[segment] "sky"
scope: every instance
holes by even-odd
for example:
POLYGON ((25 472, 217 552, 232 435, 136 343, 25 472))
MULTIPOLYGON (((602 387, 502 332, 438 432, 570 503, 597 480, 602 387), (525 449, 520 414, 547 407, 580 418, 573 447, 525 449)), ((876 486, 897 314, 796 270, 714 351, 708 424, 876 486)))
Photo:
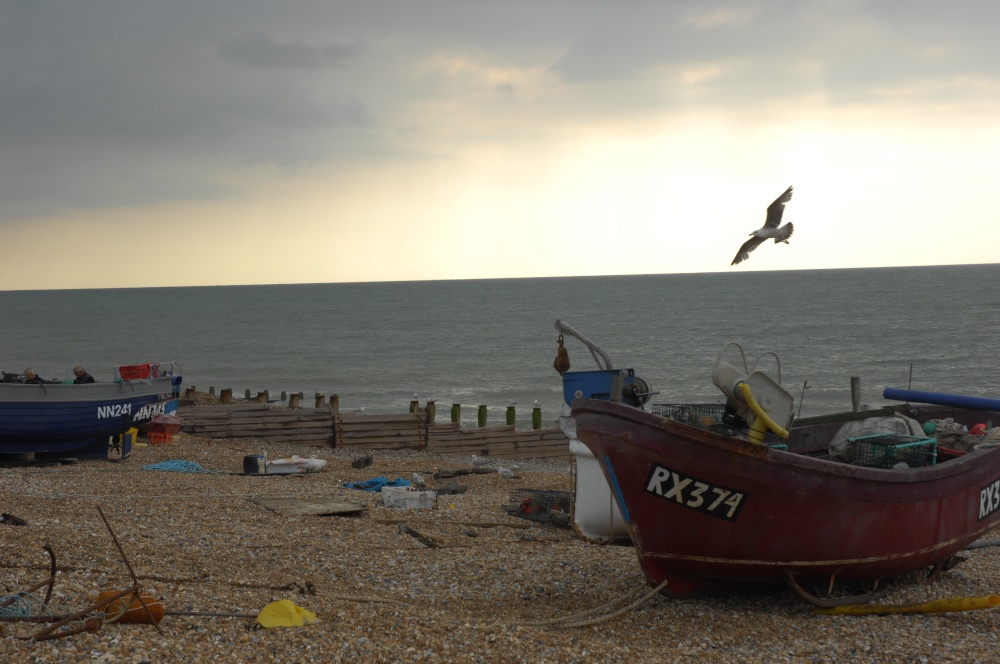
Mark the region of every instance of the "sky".
POLYGON ((814 269, 997 262, 1000 152, 1000 2, 889 0, 598 1, 594 0, 315 0, 0 0, 0 290, 462 279, 814 269), (766 207, 791 184, 795 190, 783 217, 796 228, 788 245, 766 242, 737 267, 730 264, 740 245, 764 220, 766 207))

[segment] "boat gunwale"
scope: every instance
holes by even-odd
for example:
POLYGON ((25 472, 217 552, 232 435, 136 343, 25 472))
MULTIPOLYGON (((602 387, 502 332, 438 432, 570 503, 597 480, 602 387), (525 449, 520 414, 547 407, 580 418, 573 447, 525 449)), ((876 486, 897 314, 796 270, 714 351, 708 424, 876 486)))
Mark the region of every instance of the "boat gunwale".
MULTIPOLYGON (((951 476, 968 473, 967 465, 971 463, 980 467, 983 474, 994 464, 1000 469, 1000 447, 982 448, 944 462, 916 468, 898 469, 871 468, 768 447, 666 418, 619 403, 593 399, 577 399, 573 405, 573 416, 588 411, 622 420, 677 437, 687 442, 707 445, 723 453, 736 453, 768 465, 792 467, 810 473, 840 476, 867 483, 890 484, 908 484, 941 481, 951 476), (983 463, 987 458, 994 463, 983 463)), ((627 441, 648 449, 654 447, 639 441, 627 441)), ((581 437, 578 423, 578 438, 586 444, 585 435, 581 437)), ((739 475, 753 475, 753 472, 740 472, 739 475)))

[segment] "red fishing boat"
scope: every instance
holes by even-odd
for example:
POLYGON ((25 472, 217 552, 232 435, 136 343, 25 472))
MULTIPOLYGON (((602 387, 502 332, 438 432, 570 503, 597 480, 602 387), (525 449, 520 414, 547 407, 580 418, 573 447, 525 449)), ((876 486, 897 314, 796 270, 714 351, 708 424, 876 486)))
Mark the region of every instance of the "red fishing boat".
POLYGON ((981 446, 966 453, 945 448, 922 427, 902 433, 889 427, 871 430, 873 418, 901 418, 910 422, 948 421, 972 428, 981 423, 1000 423, 1000 402, 976 400, 975 407, 903 404, 876 411, 853 412, 792 422, 791 397, 775 382, 753 370, 749 376, 718 360, 712 378, 726 396, 726 404, 659 406, 652 413, 614 400, 578 399, 572 404, 577 436, 597 457, 626 521, 643 571, 652 585, 666 584, 663 593, 678 596, 731 589, 744 583, 870 581, 946 566, 956 553, 999 524, 1000 516, 1000 449, 993 446, 994 435, 983 435, 981 446), (839 436, 840 459, 829 444, 839 436))

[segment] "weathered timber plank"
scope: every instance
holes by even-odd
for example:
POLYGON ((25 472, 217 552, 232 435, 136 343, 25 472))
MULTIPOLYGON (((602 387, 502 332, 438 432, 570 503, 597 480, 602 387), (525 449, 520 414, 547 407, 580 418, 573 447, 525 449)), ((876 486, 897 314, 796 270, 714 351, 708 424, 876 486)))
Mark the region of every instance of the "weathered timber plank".
POLYGON ((424 440, 423 436, 406 436, 402 435, 382 436, 341 436, 337 435, 337 443, 342 441, 346 443, 368 444, 381 442, 392 443, 401 440, 410 440, 424 444, 424 440))
POLYGON ((178 412, 198 413, 213 412, 230 412, 244 410, 269 410, 269 406, 265 404, 248 403, 248 404, 216 405, 194 406, 183 406, 178 408, 178 412))
POLYGON ((495 430, 491 431, 481 430, 464 430, 460 432, 445 434, 431 435, 428 437, 445 440, 486 440, 517 435, 513 429, 505 429, 503 430, 495 430))
POLYGON ((189 432, 193 435, 210 438, 241 438, 294 439, 298 438, 309 439, 319 439, 334 440, 333 434, 328 431, 298 431, 290 429, 273 429, 269 430, 255 429, 220 429, 211 430, 200 429, 189 432))
POLYGON ((218 409, 208 411, 196 411, 189 416, 195 418, 201 417, 222 418, 235 418, 265 414, 271 412, 267 407, 236 407, 232 408, 218 409))
POLYGON ((405 441, 401 441, 393 443, 378 443, 374 444, 368 443, 344 443, 338 440, 337 448, 361 450, 401 449, 422 449, 422 445, 410 444, 405 441))
POLYGON ((327 447, 332 444, 332 439, 327 440, 322 438, 306 437, 305 438, 293 437, 274 436, 265 438, 264 440, 308 445, 319 447, 320 446, 327 447))
POLYGON ((262 428, 267 429, 287 429, 297 431, 328 431, 333 433, 333 424, 329 422, 268 422, 264 421, 262 428))
POLYGON ((337 431, 337 438, 341 438, 353 440, 375 440, 383 438, 389 440, 396 438, 418 438, 421 440, 426 440, 421 432, 417 431, 367 431, 361 435, 354 433, 343 431, 337 431))
POLYGON ((497 435, 490 437, 467 438, 463 437, 428 437, 428 445, 445 448, 452 447, 493 445, 505 443, 520 444, 568 444, 568 439, 564 437, 560 438, 544 438, 519 434, 497 435))
POLYGON ((424 431, 423 427, 411 427, 389 426, 376 428, 354 429, 341 426, 337 426, 336 430, 346 436, 376 436, 384 434, 397 434, 402 433, 413 436, 424 436, 424 431))
POLYGON ((387 422, 355 423, 349 423, 337 422, 336 426, 341 430, 354 432, 377 431, 381 431, 389 429, 424 431, 426 428, 423 424, 414 422, 387 422))
POLYGON ((399 422, 412 421, 426 423, 426 415, 422 413, 386 414, 364 414, 342 413, 338 417, 339 420, 345 423, 382 422, 399 422))
POLYGON ((223 428, 254 429, 277 429, 281 428, 323 430, 333 431, 332 422, 303 422, 279 420, 254 419, 247 420, 204 422, 198 422, 183 426, 183 428, 223 428))
POLYGON ((462 428, 460 423, 455 423, 450 422, 446 423, 439 423, 429 424, 428 427, 429 431, 433 433, 444 432, 449 432, 459 430, 462 428))
POLYGON ((527 452, 509 453, 493 455, 496 459, 501 459, 510 460, 539 458, 567 459, 570 457, 569 453, 558 452, 549 452, 539 451, 537 452, 527 452))
POLYGON ((243 422, 247 421, 278 422, 329 422, 332 427, 333 418, 329 417, 315 416, 304 418, 297 415, 291 411, 276 411, 272 413, 254 412, 244 413, 233 416, 203 417, 192 417, 184 420, 184 424, 207 422, 243 422))
POLYGON ((569 439, 565 437, 557 438, 523 437, 515 439, 516 444, 521 445, 540 445, 544 446, 559 445, 564 445, 568 446, 569 439))

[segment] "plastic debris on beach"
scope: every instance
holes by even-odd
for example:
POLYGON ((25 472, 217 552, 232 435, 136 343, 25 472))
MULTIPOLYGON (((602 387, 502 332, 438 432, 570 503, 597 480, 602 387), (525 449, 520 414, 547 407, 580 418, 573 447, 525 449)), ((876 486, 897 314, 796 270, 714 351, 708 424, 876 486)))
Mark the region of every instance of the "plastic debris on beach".
POLYGON ((327 466, 327 461, 313 456, 307 459, 294 455, 290 458, 272 459, 266 459, 265 464, 265 474, 285 474, 303 472, 316 472, 327 466))
POLYGON ((391 480, 383 476, 378 476, 369 480, 361 482, 348 482, 343 484, 342 487, 375 492, 380 492, 384 486, 393 487, 410 486, 410 482, 402 478, 398 478, 391 480))
POLYGON ((317 616, 313 613, 298 606, 289 600, 280 600, 266 605, 259 613, 256 620, 263 628, 290 627, 296 627, 308 623, 313 623, 317 621, 317 616))

